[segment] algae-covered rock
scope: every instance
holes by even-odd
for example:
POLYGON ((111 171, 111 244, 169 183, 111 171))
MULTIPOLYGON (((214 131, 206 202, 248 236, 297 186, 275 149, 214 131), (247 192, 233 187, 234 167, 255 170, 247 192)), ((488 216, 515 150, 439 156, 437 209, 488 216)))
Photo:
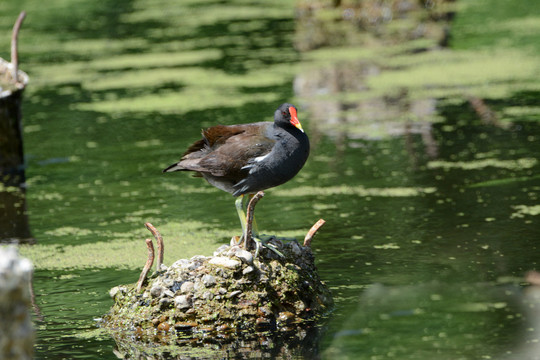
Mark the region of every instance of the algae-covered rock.
POLYGON ((328 311, 333 302, 330 292, 318 276, 311 249, 295 242, 283 242, 271 239, 270 243, 278 251, 273 251, 263 247, 257 257, 237 246, 221 246, 212 257, 196 256, 190 259, 179 260, 169 267, 153 275, 146 285, 138 293, 134 284, 115 287, 110 292, 115 304, 102 321, 102 326, 110 330, 116 339, 126 337, 148 342, 156 342, 164 344, 177 344, 188 339, 239 337, 265 331, 287 332, 312 322, 328 311))

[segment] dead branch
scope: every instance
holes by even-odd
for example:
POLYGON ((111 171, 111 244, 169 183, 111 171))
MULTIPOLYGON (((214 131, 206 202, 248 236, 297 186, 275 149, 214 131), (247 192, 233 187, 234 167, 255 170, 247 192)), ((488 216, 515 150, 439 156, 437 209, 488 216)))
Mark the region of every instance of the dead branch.
POLYGON ((26 16, 26 12, 22 11, 19 16, 15 23, 12 31, 11 48, 11 63, 13 67, 12 71, 12 78, 15 83, 19 82, 18 81, 18 34, 23 21, 26 16))
POLYGON ((252 234, 252 229, 254 214, 254 210, 255 206, 260 199, 264 196, 264 191, 260 191, 253 196, 253 197, 249 202, 247 209, 246 216, 247 221, 246 228, 246 232, 244 241, 244 245, 246 250, 251 250, 252 234))
POLYGON ((142 288, 144 282, 153 264, 154 260, 154 249, 153 244, 151 239, 147 239, 145 240, 148 250, 148 258, 141 273, 140 277, 137 284, 137 293, 138 291, 139 293, 142 288))
POLYGON ((34 275, 32 271, 30 274, 29 284, 29 288, 31 300, 31 302, 34 312, 36 316, 39 321, 44 321, 44 317, 39 306, 36 301, 36 298, 33 283, 34 285, 34 275))
POLYGON ((145 223, 146 228, 151 232, 156 240, 157 244, 157 256, 156 271, 160 271, 161 269, 161 265, 163 264, 164 250, 164 244, 163 239, 161 235, 158 231, 151 223, 147 222, 148 223, 145 223))
POLYGON ((319 219, 311 228, 305 236, 303 245, 309 247, 311 244, 313 238, 319 229, 325 224, 325 220, 321 219, 319 219))

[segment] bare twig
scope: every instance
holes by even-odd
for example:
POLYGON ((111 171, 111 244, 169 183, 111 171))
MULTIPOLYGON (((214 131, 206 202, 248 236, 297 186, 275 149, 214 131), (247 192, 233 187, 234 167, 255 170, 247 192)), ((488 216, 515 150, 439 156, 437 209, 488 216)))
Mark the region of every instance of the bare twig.
POLYGON ((254 208, 257 203, 264 195, 264 191, 260 191, 253 196, 253 197, 249 202, 247 209, 246 216, 247 221, 246 228, 246 232, 244 242, 244 246, 247 251, 251 249, 253 219, 254 217, 254 208))
POLYGON ((153 264, 154 260, 154 249, 153 244, 151 239, 147 239, 145 240, 148 250, 148 258, 141 273, 140 277, 137 284, 137 293, 138 291, 139 293, 142 288, 144 282, 153 264))
POLYGON ((319 229, 325 224, 325 220, 321 219, 319 219, 311 228, 305 236, 303 245, 309 247, 313 238, 319 229))
POLYGON ((12 71, 12 78, 15 83, 19 82, 18 81, 18 34, 23 21, 26 15, 26 11, 22 11, 14 25, 12 33, 11 48, 11 63, 13 67, 12 71))
POLYGON ((157 244, 157 253, 158 251, 157 258, 156 269, 158 272, 161 268, 162 263, 163 265, 164 249, 164 244, 163 239, 161 235, 158 231, 151 223, 147 222, 148 223, 145 223, 146 228, 152 233, 156 240, 157 244))
POLYGON ((36 298, 33 283, 34 278, 33 273, 32 271, 30 274, 29 285, 29 289, 31 298, 31 302, 34 312, 37 317, 38 320, 43 321, 44 317, 39 306, 36 301, 36 298))

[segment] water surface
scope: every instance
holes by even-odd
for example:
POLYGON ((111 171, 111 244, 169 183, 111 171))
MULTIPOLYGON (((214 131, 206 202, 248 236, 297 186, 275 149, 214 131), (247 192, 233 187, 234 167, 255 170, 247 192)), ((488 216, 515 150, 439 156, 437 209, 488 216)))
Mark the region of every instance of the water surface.
MULTIPOLYGON (((481 44, 492 44, 469 24, 490 14, 486 1, 468 5, 468 12, 455 22, 453 47, 457 49, 425 54, 423 66, 412 66, 419 58, 397 57, 344 60, 335 65, 324 51, 303 55, 293 51, 294 10, 288 0, 261 4, 239 1, 226 4, 210 1, 104 2, 55 0, 47 3, 25 2, 28 16, 20 35, 21 67, 31 78, 23 106, 28 185, 27 204, 31 228, 38 245, 20 250, 36 264, 35 288, 43 319, 36 318, 38 359, 115 357, 113 338, 95 333, 95 322, 112 304, 107 291, 115 285, 135 282, 145 258, 144 238, 151 236, 142 225, 149 220, 161 230, 166 240, 165 264, 201 253, 205 255, 240 232, 232 197, 187 174, 161 174, 161 169, 175 161, 205 126, 270 120, 277 105, 288 100, 298 105, 300 119, 313 144, 309 161, 295 180, 268 192, 257 208, 258 224, 264 232, 300 236, 321 216, 328 222, 312 242, 321 276, 333 291, 337 307, 321 325, 319 342, 290 349, 292 358, 384 359, 389 358, 427 359, 531 358, 537 349, 539 319, 537 289, 522 287, 524 272, 538 267, 539 120, 537 83, 530 81, 538 49, 520 32, 507 34, 505 56, 496 57, 472 51, 481 44), (334 68, 355 69, 387 69, 362 78, 364 88, 353 90, 346 85, 331 95, 300 90, 298 82, 334 68), (483 68, 470 69, 459 61, 472 59, 486 67, 513 63, 512 57, 526 47, 517 71, 499 70, 494 79, 472 77, 483 68), (480 96, 498 119, 487 123, 471 106, 469 96, 480 96), (441 62, 453 69, 468 68, 453 75, 441 62)), ((20 10, 14 2, 1 4, 0 28, 7 33, 20 10)), ((504 24, 512 32, 515 18, 527 17, 518 7, 504 24)), ((0 49, 8 49, 8 37, 0 41, 0 49)), ((496 5, 509 7, 509 1, 498 0, 496 5)), ((334 50, 334 58, 346 50, 334 50)))

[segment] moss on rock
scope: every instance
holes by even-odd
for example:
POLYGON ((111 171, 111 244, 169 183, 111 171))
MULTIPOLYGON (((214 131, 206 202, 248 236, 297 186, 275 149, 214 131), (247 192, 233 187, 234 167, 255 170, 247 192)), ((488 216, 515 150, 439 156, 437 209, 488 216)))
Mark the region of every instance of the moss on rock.
POLYGON ((319 278, 311 249, 300 245, 296 241, 286 242, 271 239, 270 243, 284 256, 263 247, 257 257, 235 245, 222 245, 211 257, 199 256, 178 260, 168 268, 164 267, 151 278, 138 293, 134 284, 118 286, 109 291, 115 302, 109 313, 104 318, 101 325, 117 335, 122 334, 147 342, 174 344, 189 338, 194 339, 229 336, 240 336, 266 331, 289 331, 313 321, 329 310, 333 303, 329 290, 319 278))

